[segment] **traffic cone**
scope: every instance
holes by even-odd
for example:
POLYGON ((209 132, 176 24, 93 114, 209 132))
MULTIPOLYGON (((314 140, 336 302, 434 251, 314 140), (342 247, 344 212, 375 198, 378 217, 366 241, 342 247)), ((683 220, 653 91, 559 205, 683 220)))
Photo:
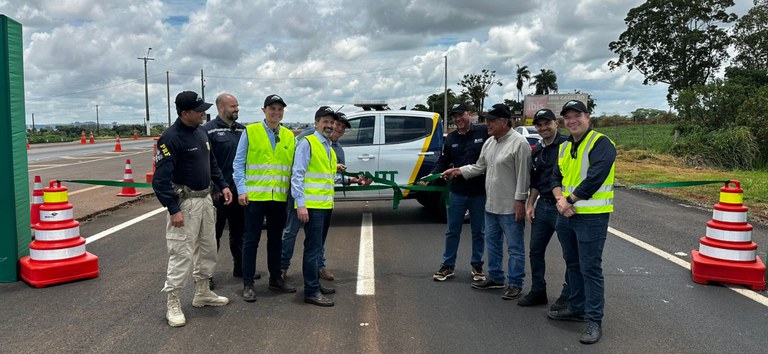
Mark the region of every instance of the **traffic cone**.
POLYGON ((89 143, 91 144, 95 144, 94 135, 93 136, 93 131, 90 131, 90 139, 89 143))
POLYGON ((40 221, 40 207, 43 203, 43 188, 40 176, 35 176, 34 181, 31 206, 30 211, 31 227, 34 228, 36 224, 40 221))
POLYGON ((134 130, 133 140, 138 140, 138 135, 136 130, 134 130))
POLYGON ((156 170, 156 163, 158 154, 157 143, 158 139, 159 141, 159 137, 155 137, 154 140, 155 142, 153 146, 152 170, 152 171, 146 174, 146 183, 152 183, 153 179, 153 176, 156 170))
MULTIPOLYGON (((123 182, 133 183, 134 181, 132 174, 132 169, 130 159, 127 159, 126 162, 123 182)), ((122 191, 116 196, 127 197, 135 197, 140 195, 141 193, 136 191, 135 187, 122 187, 122 191)))
POLYGON ((84 129, 81 134, 81 144, 86 144, 86 137, 84 129))
POLYGON ((116 144, 113 151, 116 152, 121 152, 122 150, 120 142, 120 137, 118 133, 116 136, 116 144))
POLYGON ((30 150, 31 148, 28 137, 26 140, 26 146, 27 150, 30 150))
POLYGON ((756 253, 758 245, 751 241, 752 227, 747 221, 747 208, 743 206, 743 191, 738 180, 730 180, 721 188, 719 202, 713 206, 713 218, 707 224, 705 236, 700 238, 699 250, 691 252, 692 259, 691 266, 692 278, 695 283, 706 284, 713 282, 725 282, 746 285, 757 292, 766 289, 766 267, 756 253), (728 185, 735 184, 734 188, 728 185))
POLYGON ((36 225, 35 240, 30 243, 29 256, 22 257, 19 261, 21 278, 32 286, 40 288, 50 285, 88 278, 99 277, 98 257, 86 251, 86 240, 80 236, 79 223, 74 220, 73 206, 68 201, 67 187, 61 187, 61 182, 53 180, 44 190, 44 203, 40 208, 40 222, 36 225))

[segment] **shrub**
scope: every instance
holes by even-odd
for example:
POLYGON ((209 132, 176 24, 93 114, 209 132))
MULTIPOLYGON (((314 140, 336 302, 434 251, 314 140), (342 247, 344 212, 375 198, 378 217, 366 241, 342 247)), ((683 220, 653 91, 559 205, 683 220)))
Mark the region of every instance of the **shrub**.
POLYGON ((743 126, 709 131, 703 129, 692 131, 680 139, 678 143, 673 146, 671 152, 676 155, 682 157, 688 165, 704 166, 727 169, 736 169, 751 170, 755 168, 760 154, 758 144, 748 128, 743 126))

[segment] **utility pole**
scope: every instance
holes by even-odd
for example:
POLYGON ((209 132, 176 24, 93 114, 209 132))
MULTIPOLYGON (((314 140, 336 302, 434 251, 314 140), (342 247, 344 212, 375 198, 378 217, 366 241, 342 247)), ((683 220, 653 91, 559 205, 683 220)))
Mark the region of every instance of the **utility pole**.
POLYGON ((170 98, 169 79, 169 71, 166 71, 166 79, 167 93, 167 97, 168 117, 168 126, 170 129, 171 123, 171 113, 170 98))
MULTIPOLYGON (((205 88, 204 73, 202 68, 201 70, 201 97, 203 101, 204 103, 205 101, 205 88)), ((210 115, 206 114, 206 121, 210 121, 210 115)))
POLYGON ((96 127, 97 137, 99 134, 99 105, 97 104, 95 105, 96 109, 96 127))
POLYGON ((447 133, 448 113, 448 102, 447 93, 448 95, 447 86, 447 81, 448 77, 447 72, 447 56, 448 55, 444 56, 445 61, 444 64, 444 102, 443 129, 443 133, 447 133))
POLYGON ((34 134, 35 128, 36 130, 35 126, 34 113, 31 114, 32 118, 32 131, 34 134))
POLYGON ((150 60, 154 60, 154 58, 150 58, 149 55, 152 48, 150 47, 145 57, 136 58, 144 61, 144 72, 145 94, 145 103, 146 119, 145 123, 146 129, 146 135, 149 136, 150 134, 149 114, 148 93, 147 67, 147 62, 150 60))

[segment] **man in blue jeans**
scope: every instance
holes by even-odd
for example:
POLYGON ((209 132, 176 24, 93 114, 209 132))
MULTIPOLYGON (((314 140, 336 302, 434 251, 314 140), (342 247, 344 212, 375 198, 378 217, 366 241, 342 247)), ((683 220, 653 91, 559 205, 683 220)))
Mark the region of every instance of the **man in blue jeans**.
POLYGON ((503 264, 505 239, 507 243, 508 260, 506 289, 502 297, 506 300, 515 299, 521 294, 525 272, 524 230, 525 222, 525 201, 528 195, 531 160, 529 143, 520 134, 511 129, 511 112, 506 104, 495 104, 485 117, 489 135, 493 137, 485 142, 476 163, 446 170, 442 175, 446 177, 456 177, 460 175, 467 179, 479 176, 485 173, 486 182, 485 229, 486 248, 488 256, 488 274, 487 279, 471 283, 474 289, 500 289, 505 287, 503 264))
MULTIPOLYGON (((560 145, 567 137, 558 133, 558 122, 554 113, 548 109, 541 109, 534 115, 533 123, 542 138, 532 151, 531 187, 526 209, 526 217, 531 226, 529 255, 531 270, 532 283, 530 292, 518 301, 518 305, 523 306, 543 305, 548 303, 545 275, 546 266, 545 261, 545 253, 549 242, 555 230, 558 213, 556 206, 556 200, 552 192, 552 185, 551 175, 557 164, 558 153, 560 145)), ((570 293, 567 284, 567 272, 566 274, 566 283, 563 287, 561 295, 549 309, 554 311, 564 308, 570 293)))
POLYGON ((613 210, 614 186, 614 175, 616 151, 613 142, 606 136, 589 128, 589 112, 584 102, 573 100, 566 103, 561 111, 565 126, 571 135, 560 147, 558 157, 558 166, 553 175, 553 193, 557 201, 557 207, 559 214, 556 229, 562 244, 563 254, 567 269, 570 294, 567 307, 558 311, 548 311, 548 317, 556 320, 585 321, 587 324, 580 337, 580 342, 586 344, 596 343, 602 336, 602 321, 604 314, 604 279, 601 265, 610 214, 613 210))
MULTIPOLYGON (((469 211, 472 240, 472 254, 470 262, 473 281, 486 280, 483 271, 484 233, 485 175, 469 180, 459 176, 452 180, 450 188, 449 204, 447 210, 447 230, 445 234, 445 249, 439 270, 432 276, 434 281, 444 281, 454 276, 454 272, 465 212, 469 211)), ((487 128, 483 125, 472 124, 470 113, 464 104, 459 103, 452 106, 449 114, 457 128, 446 136, 442 150, 441 156, 430 174, 441 173, 450 167, 459 167, 477 162, 484 142, 489 138, 487 128)))

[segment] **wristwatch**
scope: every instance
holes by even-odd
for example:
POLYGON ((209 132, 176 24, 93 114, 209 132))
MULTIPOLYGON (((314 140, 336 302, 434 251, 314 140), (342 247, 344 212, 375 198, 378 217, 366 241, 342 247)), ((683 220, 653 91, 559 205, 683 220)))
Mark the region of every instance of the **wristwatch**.
POLYGON ((572 200, 570 196, 570 194, 567 198, 566 196, 566 201, 570 204, 575 204, 575 201, 572 200))

